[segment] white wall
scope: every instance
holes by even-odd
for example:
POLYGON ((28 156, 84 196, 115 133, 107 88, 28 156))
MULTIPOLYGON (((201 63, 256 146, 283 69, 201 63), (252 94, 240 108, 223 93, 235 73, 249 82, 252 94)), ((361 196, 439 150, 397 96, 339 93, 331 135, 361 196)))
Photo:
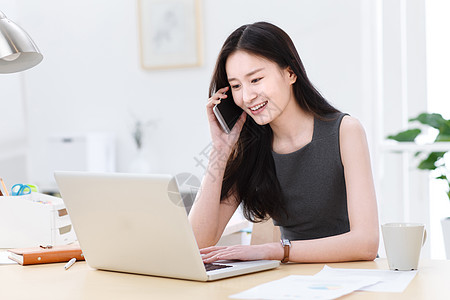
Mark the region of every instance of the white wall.
POLYGON ((140 68, 137 11, 137 1, 112 1, 0 0, 0 8, 5 3, 17 2, 18 14, 9 16, 23 26, 33 37, 44 55, 43 63, 25 73, 25 94, 29 112, 28 119, 29 140, 31 149, 29 178, 37 183, 45 167, 46 140, 48 136, 63 133, 98 131, 111 131, 116 133, 117 139, 118 171, 125 171, 135 152, 131 134, 134 114, 143 120, 156 120, 157 128, 149 128, 146 152, 155 172, 171 173, 190 172, 200 176, 203 172, 202 167, 196 165, 195 157, 201 158, 200 152, 210 143, 208 127, 204 111, 209 81, 217 54, 224 40, 234 29, 243 24, 261 20, 270 21, 284 28, 291 36, 295 43, 313 82, 334 105, 364 121, 361 61, 362 57, 361 6, 360 1, 284 1, 282 6, 279 2, 266 0, 238 1, 202 1, 205 63, 202 67, 183 69, 150 71, 140 68))

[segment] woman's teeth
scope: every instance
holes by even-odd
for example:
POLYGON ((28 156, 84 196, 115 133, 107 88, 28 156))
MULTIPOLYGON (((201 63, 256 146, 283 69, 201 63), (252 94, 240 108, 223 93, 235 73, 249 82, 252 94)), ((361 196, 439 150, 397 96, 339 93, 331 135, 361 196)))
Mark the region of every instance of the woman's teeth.
POLYGON ((256 106, 250 108, 251 111, 255 111, 261 108, 267 104, 267 100, 266 102, 264 102, 256 106))

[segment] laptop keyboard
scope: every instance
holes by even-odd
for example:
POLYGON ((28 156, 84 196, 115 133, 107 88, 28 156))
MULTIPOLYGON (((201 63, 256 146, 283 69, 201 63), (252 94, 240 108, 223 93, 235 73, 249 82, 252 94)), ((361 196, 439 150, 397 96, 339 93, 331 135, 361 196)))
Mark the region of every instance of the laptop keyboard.
POLYGON ((216 264, 208 263, 204 263, 204 264, 206 271, 209 271, 221 269, 231 267, 233 266, 228 265, 216 264))

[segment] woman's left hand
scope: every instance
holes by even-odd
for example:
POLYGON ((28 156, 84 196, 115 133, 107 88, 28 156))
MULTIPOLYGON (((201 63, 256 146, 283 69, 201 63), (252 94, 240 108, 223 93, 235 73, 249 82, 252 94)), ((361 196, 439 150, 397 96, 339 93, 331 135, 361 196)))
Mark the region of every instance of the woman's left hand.
POLYGON ((266 243, 266 245, 246 245, 224 246, 215 246, 204 248, 200 250, 200 254, 202 254, 202 258, 204 263, 211 263, 218 260, 244 260, 242 261, 255 260, 268 259, 268 252, 269 248, 266 243))

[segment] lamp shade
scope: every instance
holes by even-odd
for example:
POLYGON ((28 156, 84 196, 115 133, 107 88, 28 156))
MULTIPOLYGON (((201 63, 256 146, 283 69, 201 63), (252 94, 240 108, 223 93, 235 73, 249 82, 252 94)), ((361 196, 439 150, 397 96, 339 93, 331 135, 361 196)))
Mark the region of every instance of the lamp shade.
POLYGON ((33 67, 42 61, 43 57, 36 45, 27 33, 19 26, 10 20, 0 11, 0 73, 10 73, 19 72, 33 67))

